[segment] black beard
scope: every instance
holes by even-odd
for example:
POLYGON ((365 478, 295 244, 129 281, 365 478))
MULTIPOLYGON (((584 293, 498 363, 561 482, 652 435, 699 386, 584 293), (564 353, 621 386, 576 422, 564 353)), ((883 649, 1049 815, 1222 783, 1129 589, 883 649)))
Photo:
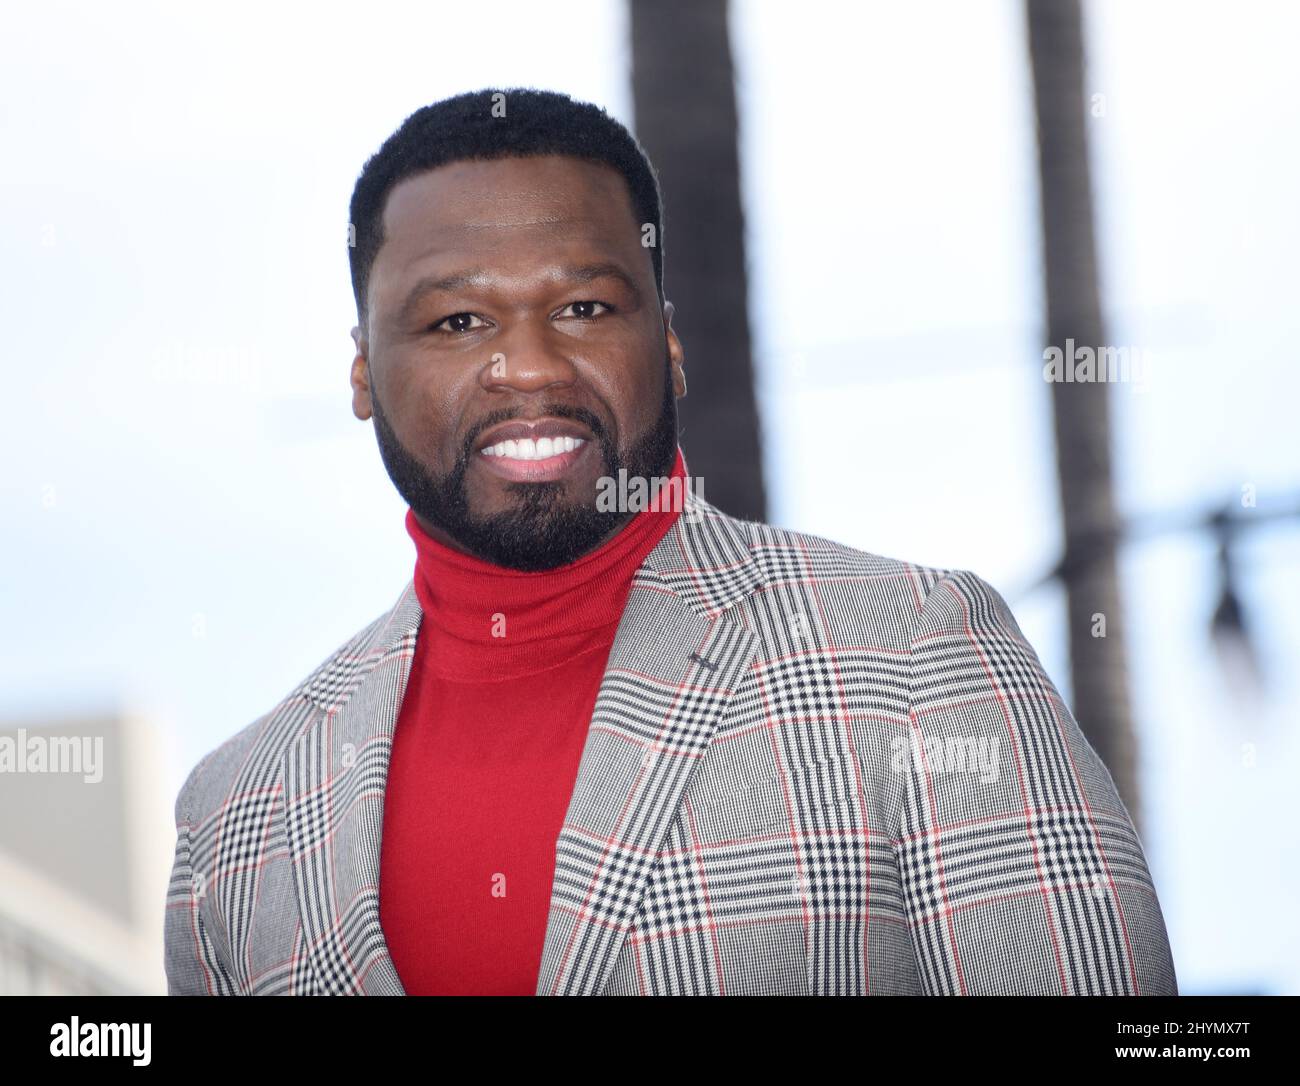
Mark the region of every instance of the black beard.
MULTIPOLYGON (((465 480, 477 436, 487 428, 514 417, 513 411, 489 416, 469 434, 451 472, 443 476, 432 474, 404 447, 392 429, 372 388, 370 400, 381 457, 396 489, 420 519, 439 528, 471 554, 501 567, 528 572, 550 570, 569 563, 589 552, 635 514, 598 510, 593 493, 590 502, 564 502, 562 482, 509 483, 507 488, 519 498, 511 509, 478 519, 469 513, 465 480)), ((591 411, 559 404, 547 405, 541 414, 580 421, 589 428, 598 443, 606 477, 617 479, 619 470, 648 479, 668 476, 675 462, 677 446, 677 417, 670 365, 665 365, 664 395, 656 422, 623 459, 602 422, 591 411)))

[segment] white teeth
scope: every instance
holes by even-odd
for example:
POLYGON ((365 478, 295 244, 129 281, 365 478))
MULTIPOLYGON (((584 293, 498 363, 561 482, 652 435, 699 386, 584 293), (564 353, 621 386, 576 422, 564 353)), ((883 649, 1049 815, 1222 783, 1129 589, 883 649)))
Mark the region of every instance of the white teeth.
POLYGON ((585 440, 567 436, 552 438, 509 440, 486 447, 482 450, 484 455, 523 460, 539 460, 575 450, 585 444, 585 440))

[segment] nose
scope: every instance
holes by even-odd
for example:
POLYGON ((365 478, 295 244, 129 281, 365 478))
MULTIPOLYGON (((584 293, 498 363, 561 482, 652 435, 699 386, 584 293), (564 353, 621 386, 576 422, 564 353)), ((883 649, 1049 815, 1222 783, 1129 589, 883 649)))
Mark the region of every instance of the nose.
POLYGON ((573 384, 576 378, 576 370, 570 358, 548 334, 548 330, 521 326, 505 337, 497 337, 491 358, 481 371, 480 382, 486 390, 534 393, 555 385, 564 386, 573 384))

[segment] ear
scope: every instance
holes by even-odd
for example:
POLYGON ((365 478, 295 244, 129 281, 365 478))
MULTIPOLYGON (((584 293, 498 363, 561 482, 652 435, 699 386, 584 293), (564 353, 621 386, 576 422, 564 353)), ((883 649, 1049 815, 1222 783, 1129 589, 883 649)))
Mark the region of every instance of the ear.
POLYGON ((371 418, 372 410, 370 391, 370 376, 368 360, 368 343, 364 333, 360 327, 354 327, 350 332, 356 348, 350 371, 350 381, 353 391, 353 411, 355 416, 363 421, 371 418))
POLYGON ((675 396, 679 399, 685 396, 687 391, 684 373, 684 348, 671 325, 672 317, 675 311, 672 302, 665 300, 663 308, 663 318, 672 374, 675 396))

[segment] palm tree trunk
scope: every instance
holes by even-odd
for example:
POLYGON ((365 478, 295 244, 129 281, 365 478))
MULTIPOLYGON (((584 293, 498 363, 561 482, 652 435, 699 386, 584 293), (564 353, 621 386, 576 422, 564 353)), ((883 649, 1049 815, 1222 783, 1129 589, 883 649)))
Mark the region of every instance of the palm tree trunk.
POLYGON ((726 0, 630 0, 633 91, 636 135, 657 169, 664 197, 664 279, 666 295, 676 307, 673 325, 685 348, 688 395, 678 403, 681 441, 693 475, 703 479, 703 497, 729 513, 748 519, 765 520, 766 505, 747 308, 747 287, 737 141, 737 117, 726 0))
MULTIPOLYGON (((1051 388, 1065 550, 1060 570, 1067 591, 1070 659, 1075 714, 1084 733, 1107 766, 1135 823, 1140 820, 1135 744, 1128 689, 1125 640, 1116 557, 1116 516, 1112 482, 1108 383, 1100 380, 1091 383, 1054 381, 1051 388)), ((1027 0, 1028 42, 1035 90, 1041 194, 1042 250, 1049 345, 1065 350, 1067 339, 1095 350, 1105 343, 1093 223, 1093 209, 1087 148, 1082 17, 1078 0, 1027 0)))

